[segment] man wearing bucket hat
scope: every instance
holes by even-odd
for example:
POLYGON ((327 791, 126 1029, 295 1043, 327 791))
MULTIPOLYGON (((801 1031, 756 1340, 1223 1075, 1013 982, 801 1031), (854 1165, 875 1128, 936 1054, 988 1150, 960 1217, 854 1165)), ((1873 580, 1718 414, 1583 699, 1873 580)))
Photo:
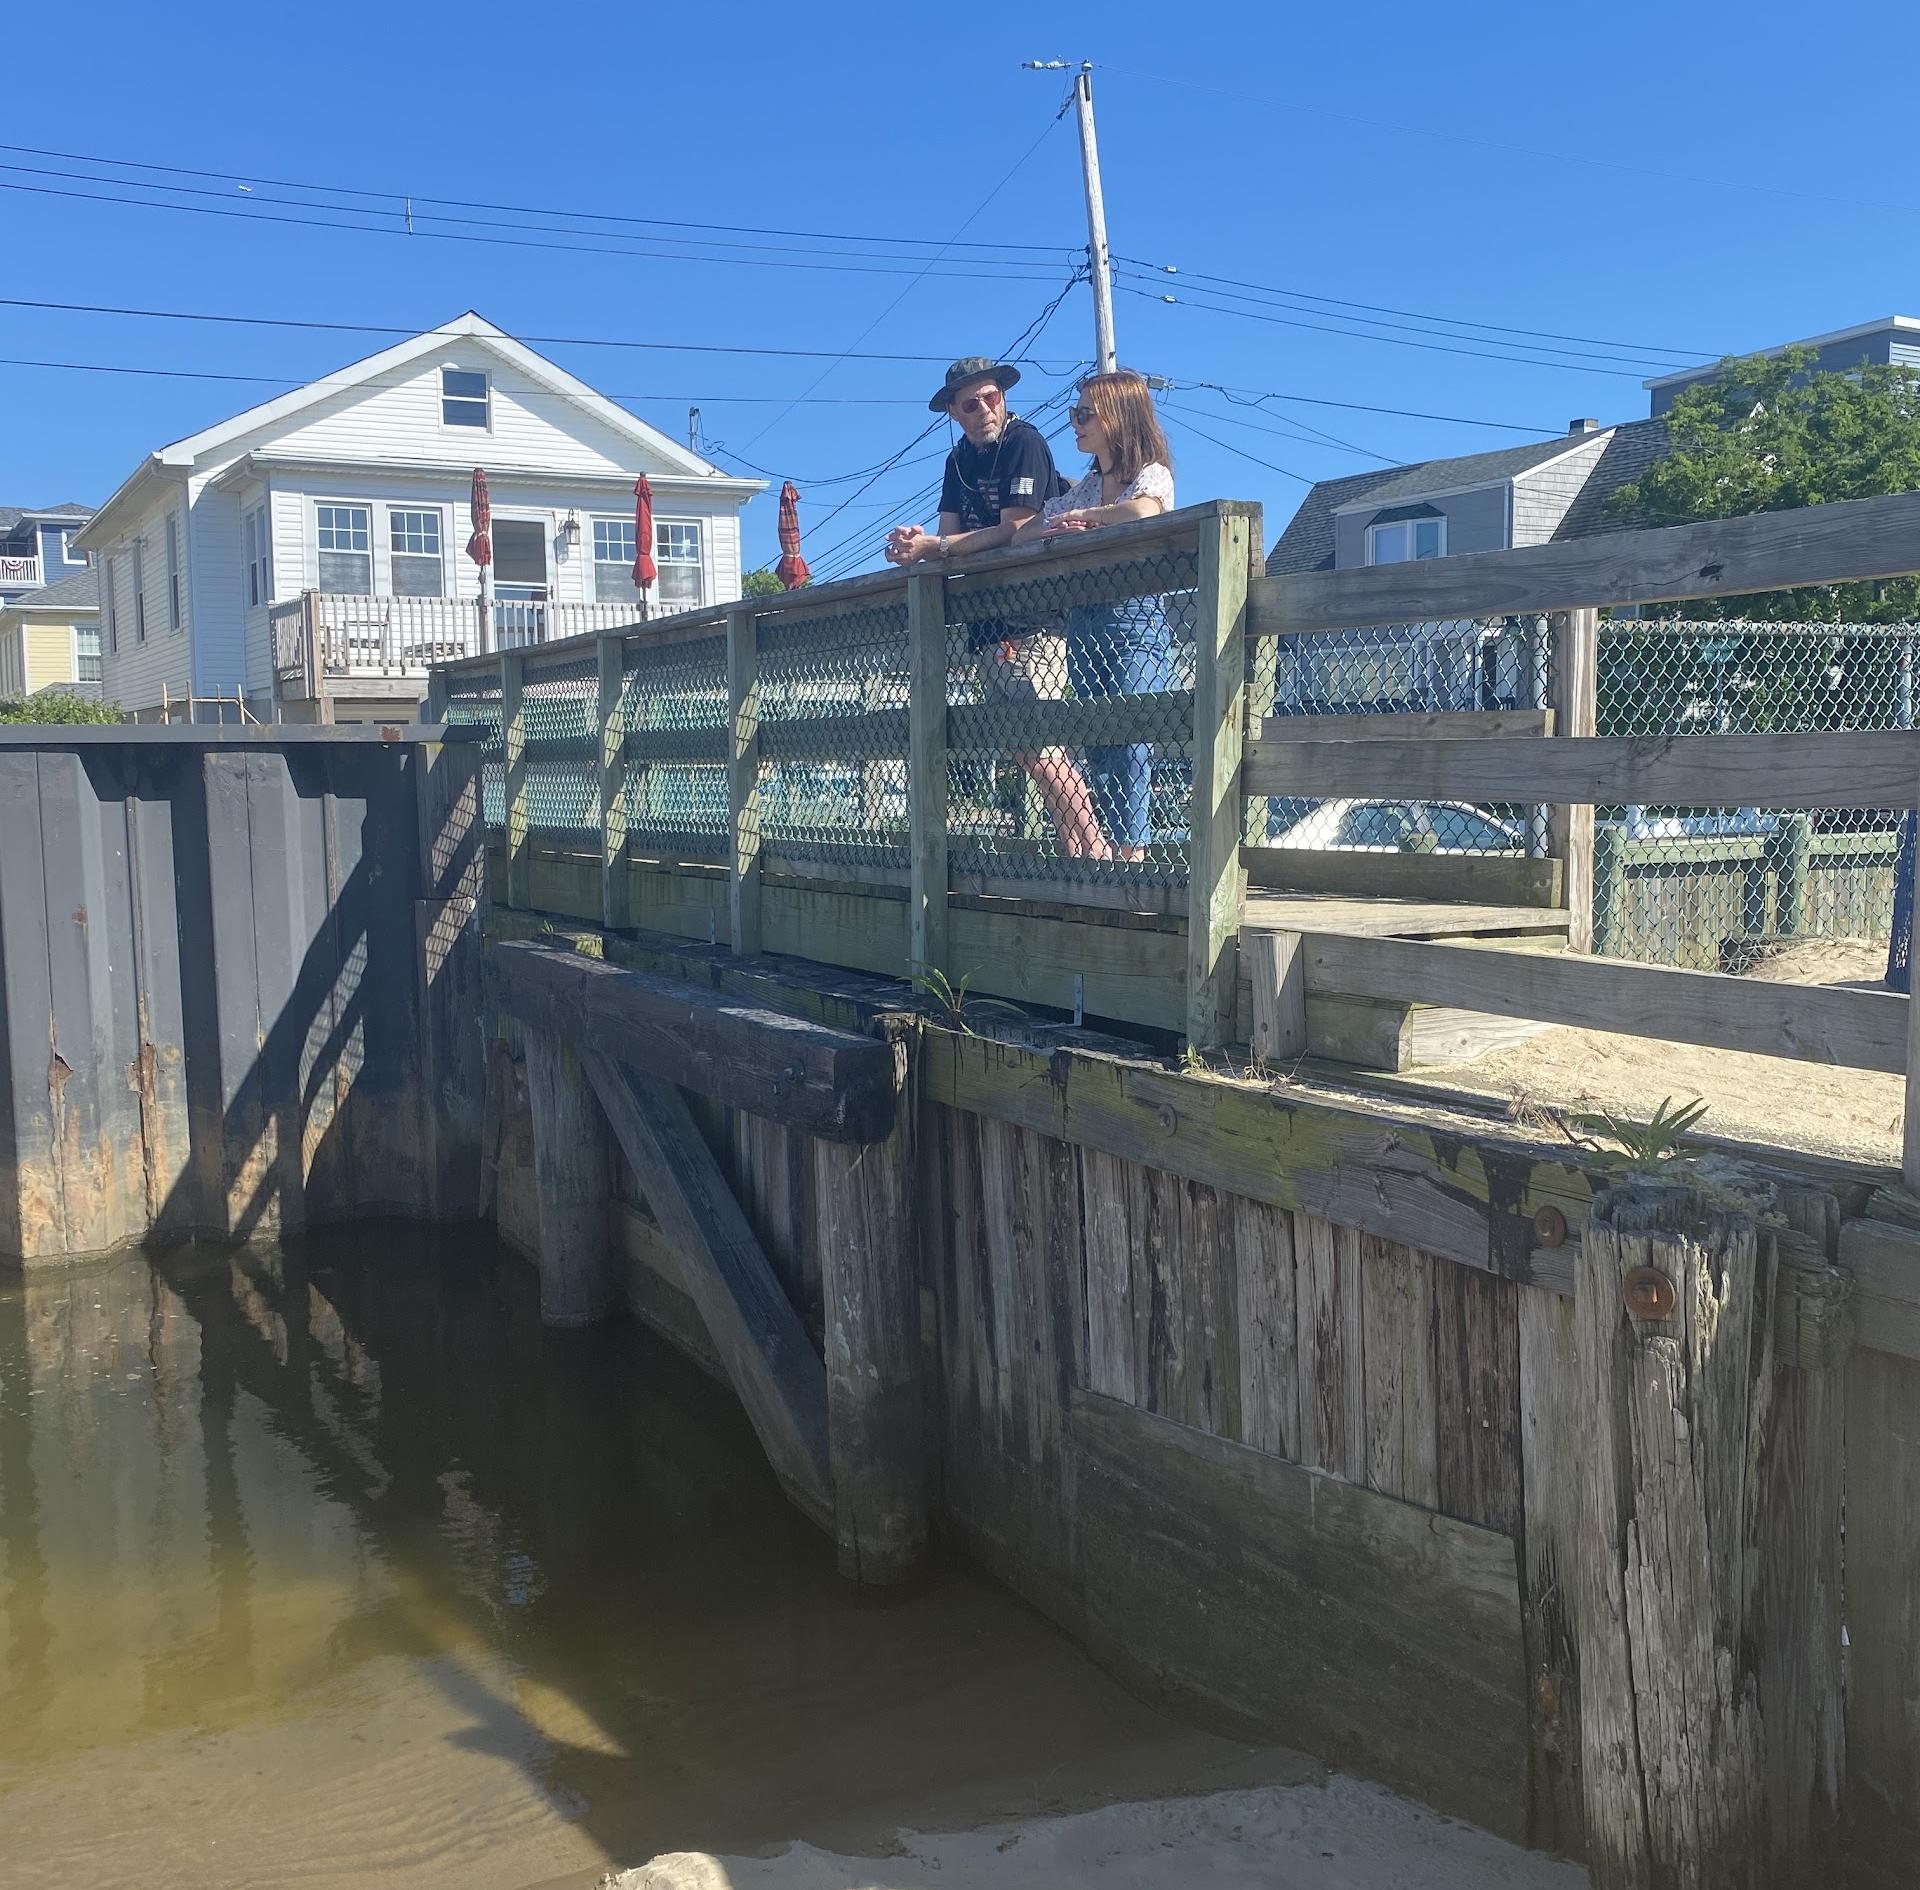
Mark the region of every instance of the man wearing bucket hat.
POLYGON ((930 411, 950 413, 963 431, 946 461, 936 534, 912 524, 897 525, 886 540, 885 557, 898 565, 1001 546, 1063 488, 1048 444, 1036 428, 1008 411, 1005 394, 1021 377, 1015 365, 976 355, 955 361, 929 402, 930 411))

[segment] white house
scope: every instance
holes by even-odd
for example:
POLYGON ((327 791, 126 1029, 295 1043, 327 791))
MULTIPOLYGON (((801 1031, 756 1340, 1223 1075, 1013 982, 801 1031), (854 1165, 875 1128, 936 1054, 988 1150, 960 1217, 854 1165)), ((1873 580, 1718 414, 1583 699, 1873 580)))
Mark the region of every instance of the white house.
POLYGON ((429 662, 629 623, 641 616, 736 600, 740 594, 739 510, 766 482, 729 476, 471 312, 148 455, 89 522, 75 543, 94 558, 100 580, 104 695, 127 710, 240 694, 260 719, 375 719, 407 714, 423 692, 429 662), (653 487, 658 582, 643 599, 634 587, 634 478, 644 471, 653 487), (494 557, 483 605, 480 569, 466 556, 474 469, 488 475, 494 557))

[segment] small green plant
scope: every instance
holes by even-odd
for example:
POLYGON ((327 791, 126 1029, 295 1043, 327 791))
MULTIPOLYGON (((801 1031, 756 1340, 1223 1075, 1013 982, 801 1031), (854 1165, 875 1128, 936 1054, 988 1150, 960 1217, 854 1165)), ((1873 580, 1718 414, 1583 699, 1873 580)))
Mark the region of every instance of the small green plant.
POLYGON ((1671 1097, 1664 1098, 1645 1125, 1603 1111, 1576 1115, 1573 1120, 1580 1130, 1614 1145, 1590 1150, 1593 1166, 1621 1173, 1652 1174, 1670 1173, 1683 1168, 1697 1158, 1681 1150, 1681 1141, 1705 1116, 1709 1105, 1699 1098, 1675 1108, 1671 1097))
POLYGON ((48 690, 32 697, 0 701, 0 724, 117 724, 122 719, 118 707, 74 692, 48 690))
POLYGON ((1191 1042, 1183 1042, 1180 1053, 1180 1061, 1182 1070, 1190 1074, 1204 1073, 1209 1067, 1200 1053, 1191 1042))
POLYGON ((1015 1019, 1025 1019, 1020 1006, 1010 1001, 974 995, 970 990, 972 980, 978 973, 977 967, 962 975, 956 986, 939 967, 916 963, 911 974, 911 982, 929 998, 941 1025, 963 1034, 974 1035, 973 1018, 987 1011, 1015 1019))

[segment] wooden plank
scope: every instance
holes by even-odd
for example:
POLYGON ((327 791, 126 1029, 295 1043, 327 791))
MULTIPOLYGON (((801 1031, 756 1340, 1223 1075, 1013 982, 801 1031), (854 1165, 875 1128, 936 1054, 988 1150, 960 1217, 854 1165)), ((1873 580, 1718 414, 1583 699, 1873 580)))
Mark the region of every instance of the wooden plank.
POLYGON ((1572 1301, 1569 1295, 1527 1285, 1517 1289, 1523 1531, 1522 1608, 1529 1681, 1532 1757, 1532 1818, 1529 1840, 1535 1847, 1577 1855, 1583 1840, 1577 1640, 1572 1607, 1579 1566, 1580 1462, 1585 1443, 1576 1390, 1572 1301))
POLYGON ((1490 905, 1554 907, 1560 904, 1564 876, 1560 858, 1534 859, 1519 854, 1489 855, 1395 853, 1246 844, 1241 850, 1251 897, 1255 889, 1364 898, 1385 897, 1424 900, 1457 900, 1490 905))
POLYGON ((916 571, 908 579, 908 633, 910 665, 909 830, 909 967, 916 972, 947 969, 949 958, 947 901, 949 878, 947 826, 949 781, 948 691, 949 657, 944 580, 938 572, 916 571))
POLYGON ((608 930, 620 930, 631 924, 629 877, 626 870, 626 820, 627 776, 625 697, 625 639, 619 633, 601 636, 597 642, 597 692, 595 713, 602 892, 602 923, 608 930))
POLYGON ((1854 1283, 1853 1311, 1857 1345, 1888 1354, 1920 1361, 1920 1234, 1884 1221, 1850 1218, 1841 1224, 1838 1253, 1840 1264, 1852 1272, 1854 1283))
POLYGON ((1908 574, 1920 557, 1920 494, 1907 493, 1695 524, 1617 533, 1509 550, 1390 565, 1258 578, 1250 596, 1251 634, 1264 637, 1392 624, 1559 611, 1583 606, 1674 601, 1908 574))
POLYGON ((1254 544, 1248 518, 1229 514, 1200 532, 1198 581, 1194 599, 1195 663, 1191 786, 1189 816, 1185 1034, 1190 1046, 1210 1048, 1231 1039, 1240 923, 1246 883, 1240 857, 1243 817, 1241 769, 1246 711, 1245 646, 1246 596, 1254 544))
POLYGON ((1526 1835, 1526 1723, 1515 1560, 1511 1541, 1083 1391, 1072 1402, 1087 1637, 1097 1657, 1152 1691, 1181 1690, 1290 1744, 1316 1752, 1516 1839, 1526 1835))
MULTIPOLYGON (((913 1579, 924 1569, 929 1536, 929 1485, 922 1403, 918 1253, 912 1224, 911 1137, 904 1107, 886 1141, 860 1149, 815 1138, 813 1152, 824 1304, 827 1427, 840 1573, 868 1585, 893 1585, 913 1579)), ((897 1093, 905 1094, 906 1048, 892 1043, 897 1093)))
POLYGON ((1416 1000, 1582 1028, 1862 1069, 1899 1072, 1906 1066, 1909 999, 1897 994, 1782 985, 1719 974, 1453 943, 1309 933, 1304 948, 1307 994, 1416 1000))
POLYGON ((609 1253, 607 1211, 613 1190, 606 1122, 574 1047, 547 1030, 535 1028, 525 1032, 526 1065, 539 1209, 539 1280, 542 1323, 557 1327, 583 1326, 604 1317, 614 1302, 615 1281, 609 1253))
MULTIPOLYGON (((1555 726, 1561 736, 1587 738, 1597 734, 1597 678, 1598 612, 1590 607, 1553 613, 1551 621, 1555 726)), ((1565 905, 1570 917, 1570 941, 1575 951, 1590 952, 1593 948, 1593 914, 1595 815, 1591 805, 1557 805, 1550 809, 1549 853, 1565 864, 1565 905)))
MULTIPOLYGON (((1906 1073, 1903 1100, 1902 1182, 1907 1190, 1920 1192, 1920 1004, 1915 1004, 1910 996, 1909 1007, 1906 1073)), ((1910 972, 1909 985, 1914 983, 1910 972)))
POLYGON ((1310 1212, 1297 1212, 1294 1218, 1301 1425, 1300 1461, 1355 1482, 1364 1481, 1366 1472, 1365 1400, 1360 1232, 1310 1212))
POLYGON ((1307 1052, 1305 964, 1301 956, 1301 934, 1289 931, 1248 931, 1244 940, 1251 986, 1252 1004, 1251 1050, 1255 1061, 1271 1069, 1293 1063, 1307 1052))
POLYGON ((1565 916, 1535 907, 1492 905, 1460 899, 1354 897, 1261 891, 1247 895, 1245 925, 1249 929, 1279 929, 1307 933, 1335 933, 1374 937, 1435 938, 1528 937, 1544 941, 1565 937, 1565 916))
POLYGON ((1439 1508, 1447 1513, 1510 1534, 1518 1534, 1522 1513, 1517 1286, 1468 1269, 1442 1266, 1433 1271, 1433 1341, 1439 1508))
POLYGON ((1911 1883, 1914 1858, 1920 1844, 1920 1591, 1920 1362, 1856 1349, 1846 1371, 1846 1610, 1849 1653, 1846 1739, 1849 1844, 1857 1860, 1886 1874, 1867 1881, 1889 1885, 1911 1883))
POLYGON ((1434 1263, 1422 1252, 1365 1235, 1360 1243, 1365 1479, 1370 1487, 1429 1509, 1441 1508, 1436 1453, 1436 1420, 1432 1331, 1434 1263))
MULTIPOLYGON (((1225 1197, 1232 1211, 1240 1442, 1278 1457, 1298 1457, 1300 1428, 1297 1320, 1293 1223, 1286 1211, 1237 1193, 1225 1197)), ((1089 1223, 1089 1274, 1096 1252, 1089 1223)), ((1082 1151, 1083 1164, 1095 1152, 1082 1151)))
POLYGON ((1074 700, 1047 699, 1031 703, 1000 701, 955 705, 950 711, 950 744, 955 749, 1003 752, 1058 746, 1073 748, 1166 740, 1163 731, 1193 727, 1196 697, 1192 692, 1168 691, 1074 700))
POLYGON ((727 678, 729 713, 728 788, 730 849, 729 894, 732 949, 740 955, 754 956, 763 949, 761 926, 761 867, 762 825, 760 801, 761 729, 758 650, 755 611, 749 606, 736 606, 727 612, 727 678))
POLYGON ((1555 718, 1551 709, 1276 716, 1265 717, 1259 724, 1258 739, 1265 742, 1285 742, 1466 739, 1542 736, 1552 733, 1555 718))
POLYGON ((1429 741, 1262 742, 1247 756, 1243 775, 1247 794, 1329 798, 1383 796, 1503 803, 1803 808, 1911 807, 1920 801, 1920 731, 1558 737, 1548 742, 1429 741))
POLYGON ((505 904, 524 909, 531 905, 530 832, 527 797, 526 731, 522 700, 525 668, 524 652, 506 650, 498 657, 501 692, 500 704, 504 765, 504 825, 507 871, 505 904))
POLYGON ((586 1048, 579 1057, 648 1204, 676 1254, 684 1288, 696 1304, 778 1480, 799 1509, 826 1530, 836 1527, 829 1468, 827 1375, 700 1133, 673 1085, 620 1068, 602 1049, 586 1048))
POLYGON ((720 1101, 841 1141, 873 1142, 891 1133, 894 1113, 894 1059, 890 1046, 648 973, 625 970, 579 953, 550 950, 534 943, 509 941, 492 947, 491 960, 501 1003, 513 1015, 720 1101))
POLYGON ((1096 1147, 1078 1149, 1086 1242, 1087 1386, 1101 1394, 1130 1405, 1142 1402, 1142 1384, 1138 1368, 1133 1288, 1134 1238, 1128 1200, 1129 1163, 1096 1147))

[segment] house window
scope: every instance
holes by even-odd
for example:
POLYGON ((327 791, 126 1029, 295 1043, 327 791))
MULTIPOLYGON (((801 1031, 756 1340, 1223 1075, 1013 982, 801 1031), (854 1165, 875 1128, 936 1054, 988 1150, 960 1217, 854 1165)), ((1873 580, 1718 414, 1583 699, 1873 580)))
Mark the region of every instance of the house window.
POLYGON ((100 629, 97 624, 92 626, 76 626, 74 631, 75 649, 75 677, 82 683, 100 683, 103 678, 100 629))
POLYGON ((635 525, 632 518, 593 519, 593 553, 595 598, 603 602, 633 602, 638 596, 632 577, 632 568, 637 556, 635 525))
POLYGON ((489 425, 489 378, 486 372, 443 368, 441 372, 443 421, 446 426, 486 429, 489 425))
POLYGON ((169 629, 176 632, 182 628, 183 621, 179 551, 179 533, 177 516, 170 514, 166 520, 166 569, 168 594, 169 629))
POLYGON ((132 551, 133 595, 136 642, 144 643, 147 633, 144 582, 144 540, 135 539, 132 551))
POLYGON ((392 593, 397 596, 442 597, 444 581, 441 521, 439 510, 394 510, 389 513, 392 593))
POLYGON ((73 542, 77 534, 77 529, 63 529, 58 535, 63 561, 68 564, 83 567, 88 565, 89 559, 86 553, 77 549, 73 542))
POLYGON ((316 507, 319 587, 323 592, 369 596, 373 590, 369 506, 321 503, 316 507))
POLYGON ((1444 517, 1401 520, 1372 526, 1368 534, 1368 563, 1377 565, 1436 558, 1446 555, 1446 521, 1444 517))
POLYGON ((658 594, 662 605, 676 607, 697 607, 704 603, 702 527, 698 522, 656 521, 656 559, 659 567, 658 594))

